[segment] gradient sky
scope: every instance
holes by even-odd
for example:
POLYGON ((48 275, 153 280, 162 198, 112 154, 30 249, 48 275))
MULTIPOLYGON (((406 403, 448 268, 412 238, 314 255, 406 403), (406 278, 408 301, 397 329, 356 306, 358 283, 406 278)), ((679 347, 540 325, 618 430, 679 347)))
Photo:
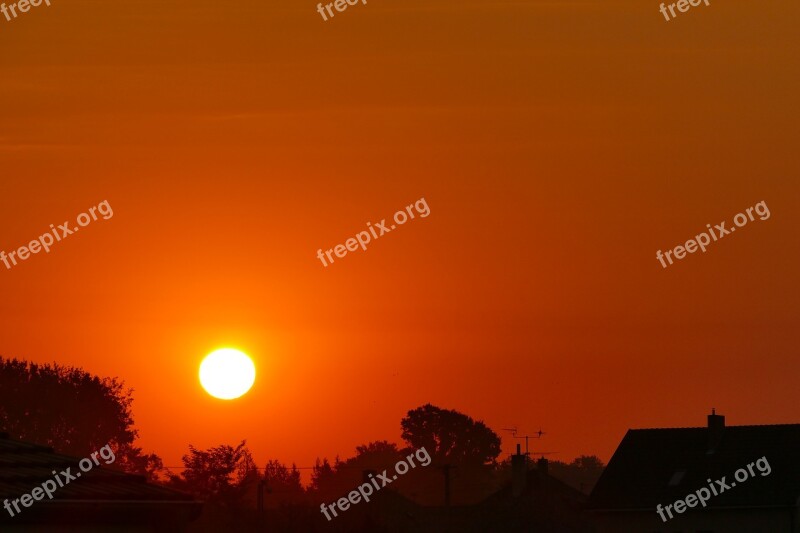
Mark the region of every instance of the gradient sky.
POLYGON ((203 448, 246 438, 259 463, 274 458, 308 467, 316 456, 353 455, 355 446, 378 438, 399 441, 399 422, 407 410, 429 402, 482 419, 504 438, 504 454, 516 443, 500 428, 547 432, 533 449, 558 452, 556 460, 594 453, 607 460, 628 428, 702 425, 712 405, 733 424, 800 423, 798 339, 799 114, 798 2, 715 0, 665 22, 655 1, 368 0, 324 23, 311 2, 107 1, 54 0, 0 26, 0 250, 10 251, 106 199, 114 214, 8 271, 0 264, 0 355, 42 362, 53 361, 124 379, 135 391, 134 413, 143 447, 175 466, 189 444, 203 448), (260 374, 251 393, 236 402, 215 401, 199 387, 196 370, 203 355, 220 346, 240 347, 255 359, 260 374), (424 196, 432 212, 324 269, 315 251, 332 247, 424 196), (671 248, 762 200, 772 213, 664 270, 654 252, 671 248))

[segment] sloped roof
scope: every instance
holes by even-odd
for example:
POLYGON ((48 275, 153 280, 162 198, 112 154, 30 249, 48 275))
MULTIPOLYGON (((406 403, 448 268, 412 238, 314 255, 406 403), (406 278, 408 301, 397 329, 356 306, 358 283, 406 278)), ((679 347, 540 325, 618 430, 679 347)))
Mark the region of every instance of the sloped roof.
POLYGON ((709 428, 641 429, 628 431, 590 495, 589 509, 599 510, 655 508, 657 504, 669 504, 709 485, 708 478, 713 482, 725 476, 725 483, 737 483, 708 501, 708 507, 753 506, 796 506, 800 492, 800 424, 787 425, 731 426, 723 428, 721 440, 712 453, 708 453, 709 428), (735 480, 733 473, 764 456, 772 471, 764 477, 754 465, 755 475, 740 483, 735 480))
POLYGON ((506 532, 527 531, 534 531, 542 533, 575 533, 594 530, 581 512, 584 508, 587 496, 537 466, 526 471, 527 480, 526 485, 518 497, 514 497, 511 482, 485 500, 480 508, 483 512, 480 516, 474 518, 475 522, 483 525, 480 531, 502 531, 506 532))
MULTIPOLYGON (((538 533, 579 533, 593 531, 588 522, 580 515, 586 495, 537 468, 527 469, 527 484, 518 497, 512 496, 511 481, 480 502, 466 505, 455 505, 448 507, 442 505, 426 506, 412 504, 392 509, 394 513, 383 514, 381 523, 397 527, 401 525, 416 533, 440 533, 444 531, 457 531, 461 533, 486 532, 501 532, 508 533, 534 531, 538 533)), ((385 513, 386 507, 373 509, 385 513)))
POLYGON ((510 481, 497 491, 484 500, 488 502, 502 500, 516 499, 530 497, 537 497, 543 492, 547 492, 559 494, 565 500, 569 500, 582 505, 588 497, 583 493, 557 478, 537 467, 532 468, 527 468, 526 473, 527 481, 525 487, 519 497, 512 496, 512 485, 510 481))
POLYGON ((89 472, 81 472, 78 464, 81 459, 55 453, 52 448, 10 438, 8 434, 0 433, 0 501, 18 499, 46 481, 54 479, 53 470, 59 473, 69 467, 71 476, 80 476, 54 491, 52 500, 45 497, 28 508, 20 507, 23 511, 13 518, 0 507, 0 522, 19 518, 30 519, 38 515, 52 515, 50 511, 63 512, 80 507, 127 509, 133 511, 138 508, 144 515, 156 508, 161 513, 181 508, 180 514, 195 516, 199 513, 201 504, 197 502, 189 495, 147 482, 144 477, 108 469, 99 455, 100 466, 94 466, 89 472))

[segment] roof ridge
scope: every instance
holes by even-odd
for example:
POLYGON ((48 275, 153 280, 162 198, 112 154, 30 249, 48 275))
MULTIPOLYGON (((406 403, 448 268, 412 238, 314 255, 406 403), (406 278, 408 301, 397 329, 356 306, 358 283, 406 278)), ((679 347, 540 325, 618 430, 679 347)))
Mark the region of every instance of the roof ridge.
MULTIPOLYGON (((726 425, 724 429, 749 428, 774 427, 791 427, 800 428, 800 423, 793 423, 789 424, 757 424, 735 425, 726 425)), ((692 429, 707 430, 709 426, 685 426, 683 427, 675 427, 643 428, 629 428, 628 431, 663 431, 683 429, 687 430, 692 429)))

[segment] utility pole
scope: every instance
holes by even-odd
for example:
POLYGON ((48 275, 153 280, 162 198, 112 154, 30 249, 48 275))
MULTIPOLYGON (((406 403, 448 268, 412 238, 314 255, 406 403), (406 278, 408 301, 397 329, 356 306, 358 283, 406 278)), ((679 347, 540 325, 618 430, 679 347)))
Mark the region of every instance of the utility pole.
POLYGON ((264 479, 260 479, 258 484, 257 499, 258 520, 262 526, 266 523, 265 513, 265 502, 266 482, 264 479))
POLYGON ((450 508, 450 471, 451 465, 447 464, 442 467, 443 468, 445 487, 444 486, 445 491, 444 493, 445 503, 445 507, 450 508))

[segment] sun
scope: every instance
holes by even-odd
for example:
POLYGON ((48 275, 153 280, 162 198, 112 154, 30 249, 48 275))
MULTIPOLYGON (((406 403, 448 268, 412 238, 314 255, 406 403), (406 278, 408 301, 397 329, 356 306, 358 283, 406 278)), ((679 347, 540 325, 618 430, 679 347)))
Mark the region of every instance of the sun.
POLYGON ((256 371, 253 361, 244 353, 238 350, 229 348, 217 349, 205 357, 200 366, 199 377, 202 386, 211 396, 221 399, 229 400, 239 398, 250 390, 255 380, 256 371))

